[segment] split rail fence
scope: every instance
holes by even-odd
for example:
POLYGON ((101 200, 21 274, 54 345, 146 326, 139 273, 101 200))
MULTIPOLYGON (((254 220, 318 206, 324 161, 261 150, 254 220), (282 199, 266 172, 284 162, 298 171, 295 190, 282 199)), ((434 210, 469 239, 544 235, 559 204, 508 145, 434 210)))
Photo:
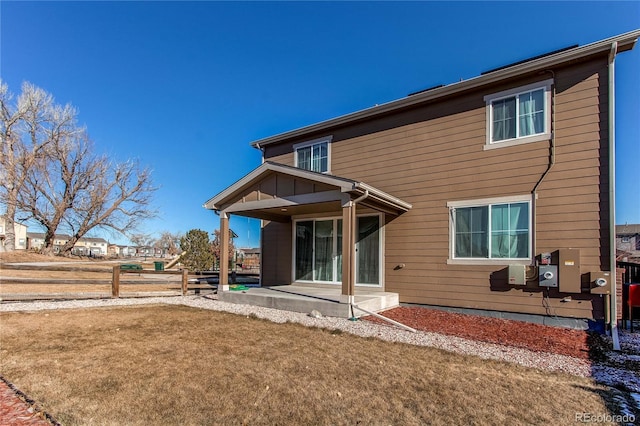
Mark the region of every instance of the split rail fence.
POLYGON ((170 296, 187 295, 190 290, 197 294, 203 291, 215 291, 218 285, 213 282, 217 274, 206 275, 191 273, 187 270, 167 270, 161 271, 146 269, 126 269, 117 264, 111 268, 90 266, 3 264, 0 268, 0 301, 59 300, 130 297, 170 296), (189 282, 189 276, 200 278, 195 282, 189 282), (171 279, 166 276, 176 276, 176 279, 171 279), (21 272, 12 274, 12 271, 21 272), (199 282, 204 279, 208 282, 199 282))

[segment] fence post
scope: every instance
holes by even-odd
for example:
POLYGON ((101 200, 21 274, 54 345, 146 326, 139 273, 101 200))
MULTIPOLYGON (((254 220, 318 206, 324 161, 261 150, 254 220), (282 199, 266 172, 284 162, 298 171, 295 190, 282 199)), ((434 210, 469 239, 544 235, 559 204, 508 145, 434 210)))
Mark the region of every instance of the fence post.
POLYGON ((182 272, 182 295, 185 296, 187 295, 188 281, 188 271, 187 269, 183 269, 182 272))
POLYGON ((113 267, 112 282, 112 297, 115 298, 119 298, 119 294, 120 274, 120 265, 118 265, 113 267))

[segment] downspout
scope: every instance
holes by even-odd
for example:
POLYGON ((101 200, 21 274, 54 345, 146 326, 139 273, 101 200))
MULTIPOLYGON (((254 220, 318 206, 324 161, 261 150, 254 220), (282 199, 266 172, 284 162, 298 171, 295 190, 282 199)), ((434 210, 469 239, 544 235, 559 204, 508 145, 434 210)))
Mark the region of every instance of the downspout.
POLYGON ((556 94, 555 73, 551 70, 546 70, 542 73, 551 73, 553 79, 551 99, 551 134, 549 150, 550 150, 549 160, 547 168, 535 185, 531 192, 532 196, 532 255, 533 253, 532 262, 532 266, 535 266, 535 258, 537 254, 537 191, 539 187, 551 170, 555 164, 555 104, 556 94))
POLYGON ((617 325, 617 309, 616 298, 617 286, 615 226, 615 57, 617 53, 617 42, 613 42, 611 48, 608 59, 608 91, 609 113, 608 117, 609 125, 609 217, 610 224, 609 235, 611 291, 610 304, 610 322, 613 350, 620 351, 620 346, 617 325))
MULTIPOLYGON (((354 295, 350 294, 348 297, 350 309, 350 318, 354 320, 356 319, 354 309, 357 309, 365 313, 388 322, 403 329, 413 332, 416 332, 416 330, 399 322, 393 320, 383 316, 377 313, 366 310, 358 306, 354 302, 354 295)), ((356 208, 356 204, 368 198, 369 194, 369 190, 366 188, 364 194, 352 201, 354 210, 356 208)), ((352 262, 355 262, 355 241, 353 247, 353 251, 351 256, 352 262)), ((353 284, 355 289, 355 281, 353 284)))

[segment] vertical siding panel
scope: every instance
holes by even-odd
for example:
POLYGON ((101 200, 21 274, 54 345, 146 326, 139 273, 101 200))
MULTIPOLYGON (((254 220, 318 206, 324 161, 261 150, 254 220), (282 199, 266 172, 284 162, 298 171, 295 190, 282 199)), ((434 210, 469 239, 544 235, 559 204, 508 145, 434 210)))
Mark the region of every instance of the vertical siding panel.
POLYGON ((261 256, 262 256, 262 269, 261 284, 265 286, 276 285, 285 285, 291 283, 292 240, 291 227, 291 223, 282 223, 265 221, 262 228, 262 234, 263 244, 261 256))

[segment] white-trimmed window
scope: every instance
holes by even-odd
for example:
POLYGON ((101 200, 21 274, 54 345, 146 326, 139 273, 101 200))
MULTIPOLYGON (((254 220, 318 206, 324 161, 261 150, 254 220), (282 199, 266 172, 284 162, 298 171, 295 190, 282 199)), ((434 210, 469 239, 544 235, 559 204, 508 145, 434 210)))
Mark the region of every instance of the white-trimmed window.
POLYGON ((538 141, 550 138, 551 106, 551 87, 554 81, 550 79, 521 87, 489 95, 484 97, 487 107, 487 138, 485 149, 538 141))
POLYGON ((505 197, 477 200, 450 202, 448 206, 450 210, 451 248, 449 263, 469 263, 493 261, 504 263, 504 260, 529 261, 531 256, 531 195, 505 197))
POLYGON ((295 155, 295 166, 307 170, 323 173, 328 173, 330 170, 330 144, 332 137, 330 136, 294 145, 295 155))

